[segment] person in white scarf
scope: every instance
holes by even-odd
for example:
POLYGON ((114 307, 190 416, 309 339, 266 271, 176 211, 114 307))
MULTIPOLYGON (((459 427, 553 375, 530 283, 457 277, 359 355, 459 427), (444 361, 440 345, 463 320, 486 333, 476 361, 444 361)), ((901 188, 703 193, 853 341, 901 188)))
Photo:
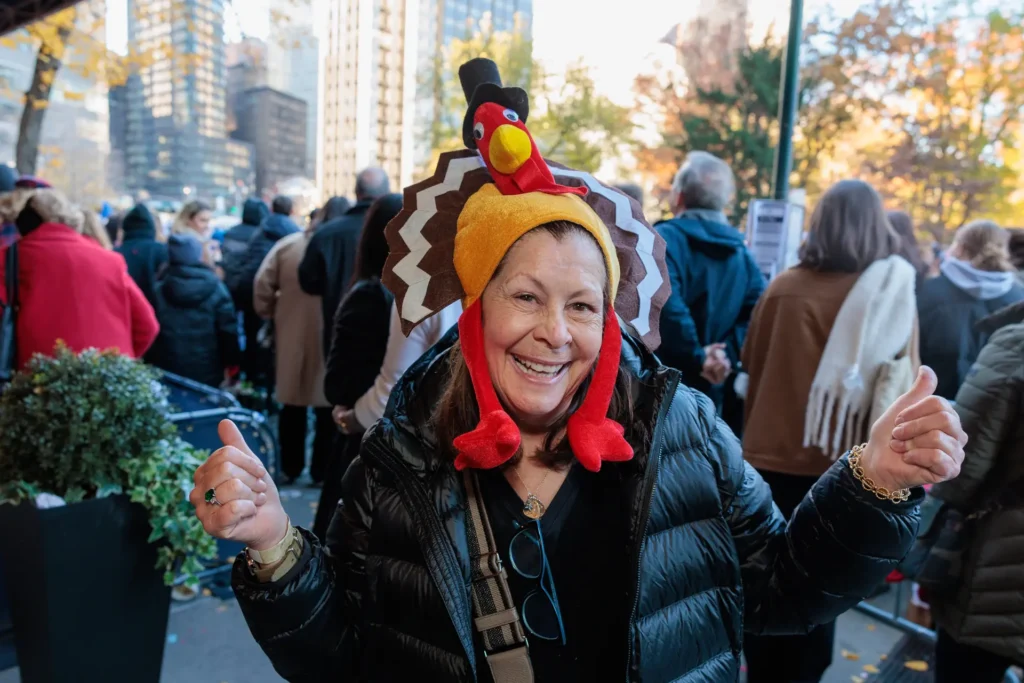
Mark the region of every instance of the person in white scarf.
MULTIPOLYGON (((846 298, 835 321, 817 369, 808 400, 805 421, 804 446, 816 446, 834 460, 844 451, 862 440, 868 428, 876 382, 883 367, 905 351, 915 330, 916 310, 914 268, 900 256, 894 255, 875 262, 862 273, 846 298)), ((912 373, 904 373, 905 385, 896 395, 908 389, 912 379, 912 373)))

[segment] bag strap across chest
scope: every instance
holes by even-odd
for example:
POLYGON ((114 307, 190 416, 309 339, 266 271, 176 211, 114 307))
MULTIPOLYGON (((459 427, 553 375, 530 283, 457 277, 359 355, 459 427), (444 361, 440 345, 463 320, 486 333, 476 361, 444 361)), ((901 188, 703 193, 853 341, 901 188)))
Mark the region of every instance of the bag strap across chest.
POLYGON ((467 537, 471 569, 471 590, 475 628, 482 636, 485 658, 495 683, 533 683, 534 677, 525 634, 508 585, 507 575, 498 552, 475 470, 467 469, 463 474, 467 497, 467 537))

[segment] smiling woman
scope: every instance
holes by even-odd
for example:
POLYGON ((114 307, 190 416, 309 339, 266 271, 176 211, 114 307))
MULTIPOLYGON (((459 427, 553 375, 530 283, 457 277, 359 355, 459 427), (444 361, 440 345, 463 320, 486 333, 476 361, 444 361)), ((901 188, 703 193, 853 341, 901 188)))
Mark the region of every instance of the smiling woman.
POLYGON ((464 307, 458 325, 412 366, 394 388, 384 418, 368 430, 344 480, 342 497, 323 548, 312 534, 291 527, 269 479, 229 424, 222 429, 226 445, 198 470, 192 498, 208 531, 249 545, 233 572, 233 587, 248 624, 280 674, 292 681, 329 680, 527 683, 535 681, 738 681, 743 631, 793 634, 830 620, 869 593, 905 554, 917 530, 918 485, 955 476, 962 458, 963 433, 949 404, 929 397, 935 377, 927 373, 877 421, 868 443, 829 468, 786 524, 759 475, 743 462, 738 440, 716 416, 710 400, 681 386, 678 372, 662 366, 650 350, 660 343, 657 323, 669 290, 663 245, 635 202, 584 173, 546 162, 514 132, 484 141, 488 130, 510 125, 527 135, 525 92, 502 86, 493 62, 477 58, 459 70, 470 106, 464 127, 471 150, 443 154, 433 177, 405 190, 403 209, 387 228, 390 253, 383 280, 393 294, 405 332, 457 301, 464 307), (213 489, 220 505, 204 502, 203 492, 213 489))

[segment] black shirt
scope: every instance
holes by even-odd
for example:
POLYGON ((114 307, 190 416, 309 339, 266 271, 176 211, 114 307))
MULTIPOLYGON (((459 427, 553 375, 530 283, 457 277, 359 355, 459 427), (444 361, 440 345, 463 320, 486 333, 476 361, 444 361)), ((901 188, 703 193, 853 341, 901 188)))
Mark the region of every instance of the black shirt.
MULTIPOLYGON (((614 467, 606 467, 599 473, 592 473, 577 465, 573 466, 540 522, 546 552, 565 628, 566 642, 544 640, 527 633, 535 678, 537 682, 607 680, 611 671, 627 673, 626 632, 629 607, 625 603, 629 591, 626 523, 628 515, 624 505, 621 481, 614 467)), ((522 500, 499 469, 482 473, 481 488, 499 552, 507 570, 509 586, 517 609, 521 609, 525 596, 540 586, 540 579, 526 579, 513 569, 509 557, 509 545, 518 529, 535 524, 522 513, 522 500)), ((490 680, 486 665, 480 667, 481 681, 490 680)))

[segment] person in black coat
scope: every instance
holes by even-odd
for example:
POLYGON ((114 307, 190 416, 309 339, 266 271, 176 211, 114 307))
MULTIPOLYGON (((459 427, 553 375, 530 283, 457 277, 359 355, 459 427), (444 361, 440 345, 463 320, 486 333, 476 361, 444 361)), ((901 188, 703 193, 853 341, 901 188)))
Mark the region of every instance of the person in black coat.
POLYGON ((741 232, 729 225, 723 211, 734 195, 734 178, 726 162, 705 152, 690 153, 673 182, 674 208, 678 216, 655 226, 666 243, 666 258, 673 290, 661 313, 662 344, 656 353, 662 362, 681 371, 684 383, 711 397, 727 423, 739 436, 742 432, 743 403, 735 395, 728 380, 739 369, 741 352, 752 312, 766 285, 764 278, 746 247, 741 232))
POLYGON ((168 243, 169 263, 160 276, 155 288, 155 310, 160 326, 159 336, 146 356, 147 361, 164 370, 218 388, 229 370, 238 365, 240 354, 235 311, 229 292, 211 268, 202 262, 202 245, 192 236, 171 235, 168 243))
MULTIPOLYGON (((264 220, 269 216, 269 211, 263 201, 257 198, 250 198, 244 202, 241 223, 231 228, 225 233, 221 247, 221 267, 224 274, 224 281, 229 284, 236 308, 240 310, 246 310, 245 302, 240 299, 238 291, 231 288, 231 284, 238 285, 240 278, 240 273, 243 268, 249 244, 255 236, 264 220)), ((248 306, 251 310, 251 301, 248 306)))
MULTIPOLYGON (((330 351, 327 356, 324 391, 336 414, 354 406, 356 402, 373 384, 384 360, 389 336, 390 316, 393 297, 380 280, 389 252, 384 228, 402 209, 402 195, 389 194, 376 200, 369 209, 359 243, 352 282, 346 295, 335 314, 330 351)), ((339 434, 327 472, 312 531, 323 540, 340 497, 342 476, 359 449, 362 434, 350 435, 339 434)))
POLYGON ((121 226, 123 236, 122 243, 114 249, 123 256, 127 264, 128 272, 150 303, 155 306, 154 290, 158 271, 168 262, 168 246, 156 240, 156 223, 147 207, 140 203, 135 206, 124 216, 121 226))
POLYGON ((243 326, 246 342, 242 365, 243 370, 250 381, 262 385, 270 382, 272 358, 266 349, 261 349, 257 341, 258 333, 264 322, 256 313, 253 307, 254 280, 261 264, 276 242, 287 235, 299 232, 299 228, 290 218, 293 208, 292 199, 286 196, 278 196, 272 202, 271 213, 262 223, 249 242, 237 268, 233 268, 230 277, 225 273, 226 283, 243 315, 243 326))
POLYGON ((384 171, 378 168, 368 168, 358 174, 355 191, 356 203, 339 218, 322 222, 309 244, 299 268, 299 280, 301 288, 308 294, 321 297, 323 316, 323 348, 325 357, 330 348, 332 324, 335 314, 352 278, 358 243, 367 211, 374 200, 389 192, 389 181, 384 171))
POLYGON ((1009 255, 1009 232, 990 221, 976 221, 958 229, 954 242, 940 266, 940 275, 923 283, 919 289, 917 303, 920 328, 920 362, 933 368, 939 379, 937 394, 953 401, 990 335, 977 325, 982 319, 1024 298, 1024 287, 1016 281, 1016 274, 1009 255))

